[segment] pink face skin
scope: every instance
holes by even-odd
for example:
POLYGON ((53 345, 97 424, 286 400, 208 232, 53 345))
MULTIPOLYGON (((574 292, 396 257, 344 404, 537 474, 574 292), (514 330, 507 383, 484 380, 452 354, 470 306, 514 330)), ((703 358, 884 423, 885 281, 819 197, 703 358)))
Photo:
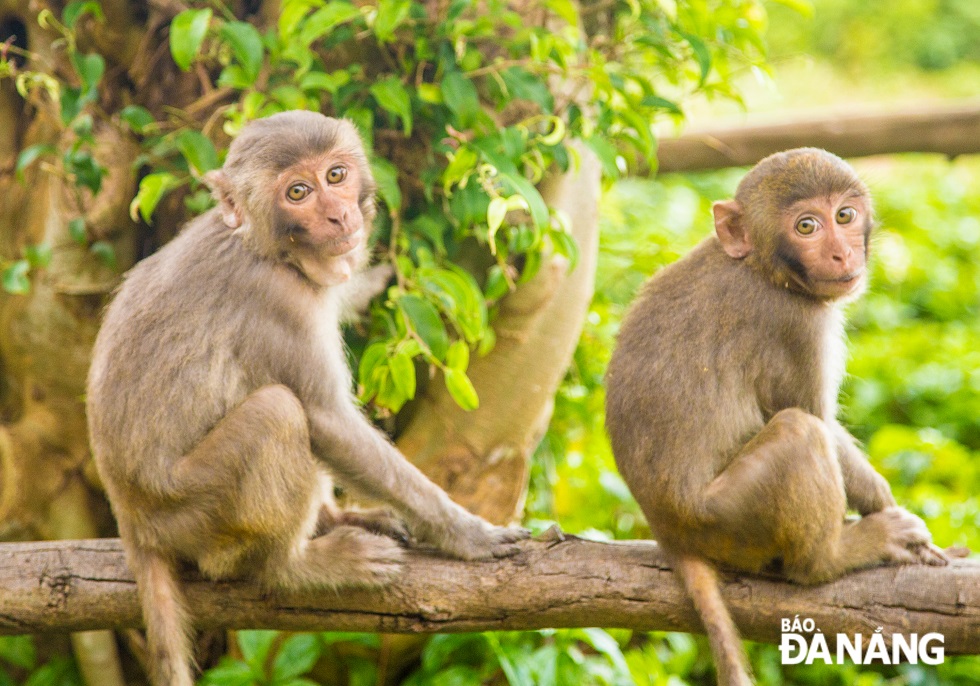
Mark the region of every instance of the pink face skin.
POLYGON ((805 271, 806 283, 801 284, 815 296, 830 299, 845 297, 862 288, 866 271, 866 255, 867 238, 870 225, 870 209, 864 197, 856 193, 846 193, 837 196, 802 200, 789 207, 785 212, 780 223, 783 233, 783 250, 787 250, 805 271))
POLYGON ((310 159, 292 166, 280 175, 276 183, 276 197, 282 220, 291 227, 290 239, 307 245, 326 256, 337 257, 347 254, 359 247, 364 239, 364 222, 359 203, 360 180, 357 162, 340 151, 333 151, 326 156, 310 159))

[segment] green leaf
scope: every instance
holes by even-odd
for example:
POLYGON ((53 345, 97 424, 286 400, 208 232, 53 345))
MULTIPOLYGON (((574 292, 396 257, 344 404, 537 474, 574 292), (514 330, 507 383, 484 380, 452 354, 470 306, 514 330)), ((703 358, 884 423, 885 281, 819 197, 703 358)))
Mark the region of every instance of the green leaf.
POLYGON ((579 12, 577 4, 571 0, 546 0, 546 6, 567 22, 570 26, 578 28, 580 21, 579 16, 579 12))
POLYGON ((230 45, 235 58, 243 70, 249 86, 253 83, 257 77, 261 68, 263 59, 263 46, 261 37, 257 29, 252 25, 246 22, 227 22, 220 27, 219 36, 230 45))
POLYGON ((4 269, 2 276, 2 281, 3 289, 9 293, 19 295, 23 295, 29 293, 30 289, 30 282, 28 278, 28 274, 30 270, 30 263, 25 259, 21 259, 16 261, 4 269))
POLYGON ((681 31, 677 33, 690 44, 701 72, 699 86, 703 85, 708 76, 711 66, 711 57, 710 52, 704 42, 697 36, 681 31))
POLYGON ((25 247, 24 255, 32 268, 43 268, 49 265, 52 257, 52 249, 51 244, 43 243, 31 244, 25 247))
POLYGON ((84 0, 71 2, 67 4, 62 12, 62 23, 70 29, 74 29, 77 22, 80 18, 86 14, 90 14, 100 21, 104 21, 105 19, 100 3, 93 0, 84 0))
POLYGON ((74 119, 86 104, 82 97, 82 90, 78 88, 68 87, 62 89, 60 100, 60 112, 62 121, 66 126, 74 119))
POLYGON ((447 332, 437 309, 429 302, 420 296, 412 294, 408 294, 403 296, 396 301, 397 305, 407 318, 412 328, 426 344, 434 357, 441 360, 445 357, 449 344, 447 332))
POLYGON ((617 162, 618 152, 614 145, 605 137, 600 135, 594 135, 583 142, 596 154, 603 168, 603 173, 608 177, 614 179, 620 177, 620 170, 617 162))
POLYGON ((80 217, 76 217, 68 222, 68 226, 69 236, 77 243, 84 246, 87 242, 87 233, 84 219, 80 217))
POLYGON ((497 253, 496 247, 495 236, 503 222, 507 212, 507 199, 500 197, 492 198, 488 207, 487 217, 488 231, 488 238, 492 255, 497 253))
POLYGON ((350 82, 350 73, 344 70, 337 70, 330 74, 322 72, 308 72, 300 80, 299 87, 305 91, 326 91, 335 96, 338 89, 350 82))
POLYGON ((296 31, 303 19, 312 8, 317 7, 323 7, 325 4, 325 0, 285 0, 282 6, 278 22, 278 26, 280 37, 285 38, 296 31))
POLYGON ((383 366, 387 359, 387 345, 382 342, 376 342, 368 346, 361 357, 358 370, 358 378, 359 384, 362 388, 363 398, 366 402, 378 392, 378 386, 375 371, 379 366, 383 366))
POLYGON ((101 188, 102 179, 105 171, 95 160, 89 151, 79 149, 67 152, 63 159, 67 171, 74 176, 74 180, 77 185, 90 189, 93 194, 97 194, 101 188))
POLYGON ((106 266, 114 270, 117 268, 117 263, 115 250, 111 244, 103 240, 94 242, 88 250, 94 255, 106 266))
POLYGON ((374 24, 374 33, 381 42, 390 42, 396 30, 408 15, 411 5, 411 0, 380 0, 374 24))
POLYGON ((169 40, 171 54, 176 64, 184 71, 188 71, 191 64, 199 52, 212 18, 212 9, 189 9, 178 14, 171 23, 169 40))
POLYGON ((138 134, 144 133, 148 127, 156 123, 153 116, 146 108, 136 105, 129 105, 121 110, 119 114, 121 120, 133 131, 138 134))
POLYGON ((360 10, 352 4, 343 0, 333 0, 313 13, 305 22, 300 30, 299 42, 304 46, 308 46, 314 41, 325 36, 337 26, 360 16, 360 10))
POLYGON ((211 140, 198 131, 189 129, 181 132, 176 138, 176 146, 181 153, 198 174, 201 175, 219 167, 218 154, 211 140))
POLYGON ((238 643, 245 661, 261 673, 263 673, 270 649, 280 632, 272 630, 244 630, 237 633, 238 643))
POLYGON ((36 656, 34 644, 32 637, 27 635, 19 636, 6 636, 0 637, 0 658, 12 665, 25 669, 30 670, 34 668, 36 664, 36 656))
POLYGON ((204 673, 201 680, 201 685, 212 686, 251 686, 257 682, 256 675, 251 666, 242 661, 225 656, 217 666, 204 673))
POLYGON ((476 118, 480 111, 480 105, 477 91, 472 81, 458 71, 450 71, 442 79, 441 89, 445 105, 454 113, 457 127, 463 129, 471 127, 475 122, 476 118))
POLYGON ((138 193, 130 205, 130 216, 137 222, 137 214, 142 217, 144 222, 150 225, 152 215, 159 202, 168 191, 179 185, 177 177, 167 172, 157 172, 146 176, 140 182, 138 193))
POLYGON ((414 398, 416 391, 416 376, 415 367, 411 357, 403 352, 398 352, 388 360, 388 364, 393 382, 399 391, 406 399, 410 399, 414 398))
POLYGON ((391 76, 383 80, 375 82, 370 88, 370 92, 381 108, 398 116, 402 120, 406 138, 411 135, 412 127, 412 116, 410 96, 408 92, 397 76, 391 76))
POLYGON ((463 372, 448 367, 444 370, 445 384, 447 389, 454 400, 462 409, 469 411, 476 410, 479 406, 479 399, 475 389, 467 375, 463 372))
POLYGON ((500 75, 512 99, 527 100, 538 104, 542 111, 550 114, 554 107, 554 99, 543 78, 536 76, 523 67, 512 67, 503 71, 500 75))
POLYGON ((83 85, 82 91, 86 102, 90 101, 94 99, 94 92, 105 71, 105 62, 102 56, 94 53, 90 54, 74 53, 71 58, 73 65, 81 80, 83 85))
POLYGON ((28 679, 24 682, 24 686, 82 686, 83 682, 73 661, 62 657, 56 657, 32 673, 28 679))
POLYGON ((683 112, 677 104, 667 99, 658 96, 650 95, 646 95, 640 102, 641 106, 667 110, 676 115, 683 115, 683 112))
POLYGON ((456 340, 450 347, 447 353, 446 360, 447 366, 461 372, 465 372, 468 367, 470 356, 470 352, 469 347, 464 340, 456 340))
POLYGON ((321 644, 317 636, 312 634, 296 634, 288 638, 281 646, 275 658, 273 665, 273 681, 277 682, 290 680, 308 672, 318 660, 321 653, 321 644))
POLYGON ((372 173, 378 188, 378 193, 393 217, 401 210, 402 196, 398 181, 398 169, 394 164, 382 158, 376 157, 371 160, 372 173))
POLYGON ((490 300, 496 300, 509 293, 510 287, 503 270, 499 265, 493 265, 488 272, 487 278, 484 290, 486 298, 490 300))
POLYGON ((53 145, 47 144, 36 144, 28 147, 21 151, 16 161, 15 170, 16 177, 19 182, 25 183, 24 170, 43 155, 55 154, 56 149, 53 145))

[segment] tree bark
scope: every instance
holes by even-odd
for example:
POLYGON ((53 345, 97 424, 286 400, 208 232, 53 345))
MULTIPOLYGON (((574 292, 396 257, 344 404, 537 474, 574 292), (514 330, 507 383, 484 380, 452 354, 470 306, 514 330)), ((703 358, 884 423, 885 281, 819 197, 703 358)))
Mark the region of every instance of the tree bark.
POLYGON ((786 149, 808 146, 819 147, 846 158, 905 152, 939 153, 952 157, 963 154, 980 153, 980 99, 956 103, 884 112, 855 112, 786 118, 764 121, 759 118, 744 126, 721 128, 694 129, 677 138, 660 140, 658 153, 659 167, 637 169, 637 175, 716 169, 752 165, 768 155, 786 149))
MULTIPOLYGON (((514 558, 489 562, 456 562, 418 551, 410 551, 403 575, 386 589, 269 596, 249 583, 204 581, 187 577, 187 593, 200 627, 258 628, 406 633, 457 632, 599 626, 649 630, 704 631, 664 555, 653 541, 605 543, 552 536, 550 540, 529 541, 514 558)), ((869 635, 880 627, 883 635, 937 632, 944 636, 945 654, 980 653, 980 561, 956 560, 944 568, 917 566, 879 568, 853 574, 830 584, 806 588, 770 578, 725 575, 722 592, 745 639, 778 643, 783 619, 811 618, 833 647, 836 633, 869 635)), ((135 586, 117 539, 0 544, 0 635, 140 626, 140 616, 135 586)))

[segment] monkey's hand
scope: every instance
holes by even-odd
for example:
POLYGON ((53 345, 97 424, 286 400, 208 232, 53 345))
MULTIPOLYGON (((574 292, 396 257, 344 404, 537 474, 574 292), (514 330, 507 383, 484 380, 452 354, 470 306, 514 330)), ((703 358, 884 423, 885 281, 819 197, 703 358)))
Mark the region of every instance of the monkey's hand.
POLYGON ((384 292, 394 273, 393 267, 387 263, 382 263, 369 268, 355 274, 351 280, 343 285, 343 305, 341 313, 342 321, 353 321, 364 316, 367 312, 371 302, 375 297, 384 292))
POLYGON ((437 529, 426 527, 428 531, 417 531, 416 535, 422 540, 432 544, 441 551, 453 557, 465 560, 493 559, 513 556, 521 550, 516 542, 530 538, 530 532, 524 528, 495 526, 481 518, 461 509, 461 514, 448 525, 437 529))

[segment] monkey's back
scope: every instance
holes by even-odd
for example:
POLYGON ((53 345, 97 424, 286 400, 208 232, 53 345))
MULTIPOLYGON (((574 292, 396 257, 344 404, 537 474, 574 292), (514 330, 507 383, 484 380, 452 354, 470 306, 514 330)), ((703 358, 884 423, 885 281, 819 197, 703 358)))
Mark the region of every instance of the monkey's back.
MULTIPOLYGON (((272 353, 276 346, 260 346, 259 341, 275 335, 276 328, 302 331, 308 302, 294 302, 295 309, 269 307, 281 295, 274 292, 279 282, 268 274, 273 266, 247 250, 212 210, 186 226, 177 237, 158 252, 138 263, 127 275, 106 313, 94 347, 87 391, 87 411, 92 448, 101 474, 111 489, 115 481, 154 495, 167 496, 166 478, 176 460, 188 452, 224 415, 250 392, 266 384, 283 382, 283 367, 272 353)), ((284 341, 276 352, 286 361, 293 354, 284 341)))
POLYGON ((784 407, 805 404, 816 389, 800 388, 798 397, 781 397, 779 389, 793 386, 794 366, 818 353, 812 334, 814 324, 799 315, 798 296, 772 286, 741 261, 726 256, 716 237, 710 236, 679 261, 661 270, 645 285, 624 319, 606 377, 606 423, 617 465, 653 525, 658 517, 694 517, 693 500, 686 495, 700 491, 724 468, 745 442, 762 428, 769 417, 784 407))

